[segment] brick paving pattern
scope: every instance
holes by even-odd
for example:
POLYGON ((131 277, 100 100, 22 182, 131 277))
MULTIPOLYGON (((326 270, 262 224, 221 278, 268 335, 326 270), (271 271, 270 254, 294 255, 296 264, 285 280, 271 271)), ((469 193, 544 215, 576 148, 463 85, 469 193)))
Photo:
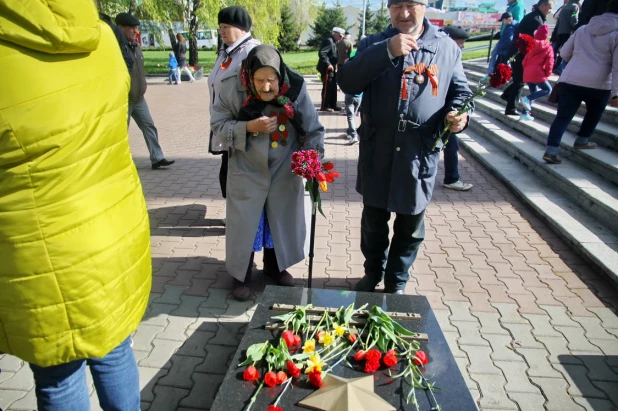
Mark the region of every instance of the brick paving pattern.
MULTIPOLYGON (((611 281, 595 272, 480 164, 460 153, 460 173, 463 181, 475 184, 469 193, 442 189, 442 169, 426 217, 426 235, 405 293, 428 297, 469 387, 481 410, 615 410, 618 406, 618 292, 611 281)), ((208 410, 255 307, 255 300, 241 303, 230 297, 231 278, 224 269, 225 237, 220 221, 225 215, 225 204, 220 195, 218 176, 220 159, 207 153, 209 123, 206 81, 167 87, 157 78, 146 94, 166 156, 178 162, 168 170, 150 170, 146 146, 134 122, 130 127, 131 145, 147 199, 151 223, 153 262, 153 287, 148 311, 134 337, 134 351, 139 365, 143 411, 208 410)), ((326 130, 326 157, 333 160, 342 176, 323 197, 326 218, 318 218, 314 280, 315 287, 350 289, 363 274, 360 238, 361 197, 355 191, 358 146, 344 146, 345 118, 342 114, 321 114, 326 130)), ((12 356, 0 356, 0 410, 34 410, 36 405, 30 368, 12 356)), ((306 263, 290 269, 301 286, 307 275, 306 263)), ((310 78, 308 87, 317 105, 320 85, 310 78)), ((256 274, 257 296, 269 281, 256 274)), ((90 378, 93 411, 99 408, 90 378)), ((261 268, 261 258, 256 255, 257 271, 261 268)))

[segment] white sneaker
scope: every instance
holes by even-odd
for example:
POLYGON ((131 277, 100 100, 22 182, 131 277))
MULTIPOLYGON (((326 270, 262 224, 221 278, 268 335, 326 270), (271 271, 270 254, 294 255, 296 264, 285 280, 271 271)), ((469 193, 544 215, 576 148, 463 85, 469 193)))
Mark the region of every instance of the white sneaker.
POLYGON ((449 184, 444 184, 445 189, 446 188, 451 189, 459 191, 466 191, 470 190, 473 186, 473 185, 468 183, 464 183, 460 180, 457 181, 457 182, 449 184))

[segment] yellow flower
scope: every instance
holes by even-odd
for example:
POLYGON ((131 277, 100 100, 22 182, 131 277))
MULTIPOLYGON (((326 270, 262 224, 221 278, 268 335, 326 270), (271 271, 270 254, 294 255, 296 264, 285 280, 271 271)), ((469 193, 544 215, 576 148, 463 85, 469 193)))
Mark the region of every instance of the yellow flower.
POLYGON ((310 353, 315 351, 315 345, 316 343, 314 339, 308 339, 310 340, 306 340, 306 341, 302 348, 304 353, 310 353))
POLYGON ((317 353, 313 354, 315 355, 310 356, 306 363, 307 366, 304 373, 308 374, 315 370, 319 372, 321 372, 323 367, 325 363, 321 361, 320 355, 317 353))
POLYGON ((322 345, 327 346, 333 343, 334 341, 334 337, 331 333, 327 332, 326 332, 322 334, 319 339, 319 343, 324 344, 322 345))
POLYGON ((346 328, 343 326, 339 325, 335 323, 334 326, 334 332, 336 336, 340 337, 344 335, 346 331, 346 328))

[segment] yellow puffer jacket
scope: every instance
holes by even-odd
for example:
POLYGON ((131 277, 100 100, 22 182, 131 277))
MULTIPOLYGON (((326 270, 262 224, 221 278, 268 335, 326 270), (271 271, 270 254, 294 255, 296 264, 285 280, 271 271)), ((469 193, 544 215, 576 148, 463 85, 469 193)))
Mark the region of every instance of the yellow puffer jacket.
POLYGON ((41 366, 49 366, 82 358, 103 357, 137 328, 145 310, 151 283, 151 267, 148 218, 141 186, 130 152, 127 131, 127 100, 130 78, 111 28, 99 21, 93 0, 56 1, 0 0, 0 350, 41 366))

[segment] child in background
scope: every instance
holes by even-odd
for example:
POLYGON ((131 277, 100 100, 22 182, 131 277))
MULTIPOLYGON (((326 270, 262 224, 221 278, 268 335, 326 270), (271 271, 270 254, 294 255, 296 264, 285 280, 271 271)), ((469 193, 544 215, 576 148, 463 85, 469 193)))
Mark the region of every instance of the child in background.
POLYGON ((535 119, 530 115, 532 102, 536 99, 550 94, 552 89, 548 81, 553 69, 554 61, 554 53, 550 44, 547 40, 549 35, 549 27, 546 25, 541 25, 534 34, 535 44, 533 48, 525 57, 522 63, 524 70, 524 82, 528 84, 530 93, 527 97, 522 96, 520 100, 524 110, 520 117, 521 121, 530 121, 535 119))
POLYGON ((177 67, 178 69, 178 63, 173 52, 170 52, 169 55, 168 68, 170 69, 168 75, 169 82, 168 85, 171 85, 173 79, 174 84, 178 86, 178 72, 177 67))

